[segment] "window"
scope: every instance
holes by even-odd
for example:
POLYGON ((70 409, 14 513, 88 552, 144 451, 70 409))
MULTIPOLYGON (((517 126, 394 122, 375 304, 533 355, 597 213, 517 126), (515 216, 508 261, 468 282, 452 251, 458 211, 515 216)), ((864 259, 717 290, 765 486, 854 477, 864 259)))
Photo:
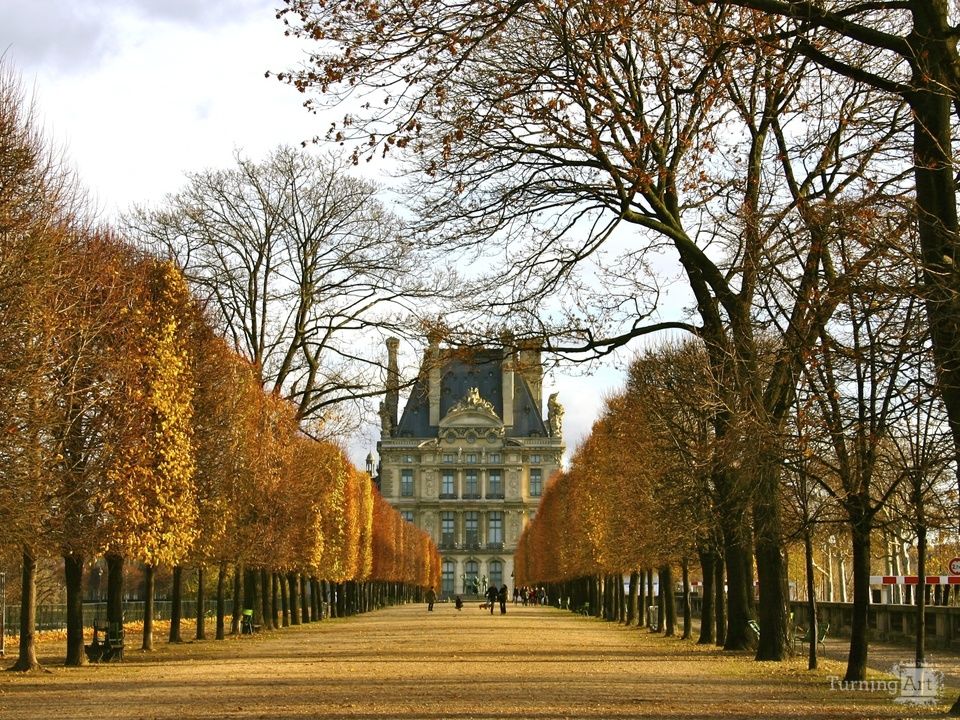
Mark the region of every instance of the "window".
POLYGON ((441 475, 441 498, 451 499, 456 497, 455 482, 454 474, 452 470, 444 470, 441 475))
POLYGON ((478 474, 476 470, 469 470, 465 472, 464 498, 479 498, 479 489, 478 474))
POLYGON ((492 464, 501 464, 501 453, 488 453, 488 462, 492 464))
POLYGON ((479 571, 479 563, 474 560, 468 560, 464 565, 465 573, 464 593, 470 592, 475 594, 479 592, 479 585, 478 581, 479 571))
POLYGON ((442 456, 442 462, 445 464, 451 464, 455 463, 456 459, 455 454, 451 453, 444 453, 442 456))
POLYGON ((404 521, 412 523, 414 522, 414 512, 411 510, 401 510, 400 513, 401 516, 404 521))
POLYGON ((455 541, 455 523, 454 512, 446 511, 440 513, 441 519, 441 536, 440 541, 442 545, 452 546, 455 541))
POLYGON ((504 494, 502 478, 501 472, 498 470, 490 470, 488 478, 488 490, 487 497, 493 499, 503 498, 504 494))
POLYGON ((465 541, 468 546, 476 546, 479 542, 479 512, 475 511, 468 511, 464 513, 465 521, 465 541))
POLYGON ((530 468, 529 491, 529 495, 532 497, 538 497, 542 495, 542 469, 538 468, 530 468))
POLYGON ((401 472, 400 493, 402 497, 414 497, 414 490, 413 469, 402 469, 401 472))
POLYGON ((530 463, 534 464, 538 464, 542 462, 542 458, 541 454, 531 454, 529 459, 530 463))
POLYGON ((477 453, 467 453, 466 456, 466 464, 477 464, 477 453))
POLYGON ((491 511, 488 517, 488 545, 502 545, 503 541, 503 513, 498 511, 491 511))
POLYGON ((455 590, 454 584, 455 580, 455 573, 456 563, 450 560, 444 560, 442 564, 442 585, 441 590, 443 594, 448 595, 454 594, 455 590))
POLYGON ((410 455, 403 455, 402 458, 402 462, 407 463, 409 464, 414 462, 414 456, 410 455))
POLYGON ((499 588, 503 583, 503 563, 499 560, 494 559, 489 562, 489 572, 490 584, 499 588))

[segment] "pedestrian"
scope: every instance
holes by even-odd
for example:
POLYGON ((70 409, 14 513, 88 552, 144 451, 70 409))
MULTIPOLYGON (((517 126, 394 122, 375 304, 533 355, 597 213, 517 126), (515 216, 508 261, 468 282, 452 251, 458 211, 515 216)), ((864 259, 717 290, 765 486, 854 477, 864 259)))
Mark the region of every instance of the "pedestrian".
POLYGON ((500 614, 506 614, 506 607, 508 592, 508 588, 506 584, 503 584, 499 590, 500 614))
POLYGON ((428 611, 432 611, 437 598, 435 589, 431 587, 428 590, 426 594, 426 600, 428 604, 428 611))
POLYGON ((518 601, 520 591, 518 587, 516 585, 513 590, 513 604, 516 605, 518 601))
POLYGON ((459 595, 458 594, 455 598, 455 607, 458 611, 462 610, 463 605, 463 601, 459 595))
POLYGON ((494 607, 497 602, 499 594, 498 588, 494 585, 490 585, 486 592, 485 596, 487 599, 487 603, 489 606, 491 616, 494 612, 494 607))

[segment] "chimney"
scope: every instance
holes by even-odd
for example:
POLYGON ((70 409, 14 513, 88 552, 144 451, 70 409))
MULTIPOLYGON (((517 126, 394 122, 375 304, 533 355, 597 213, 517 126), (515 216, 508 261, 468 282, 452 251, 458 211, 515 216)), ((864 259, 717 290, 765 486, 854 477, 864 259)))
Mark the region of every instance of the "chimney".
POLYGON ((512 346, 507 342, 512 343, 512 336, 504 335, 504 339, 502 366, 502 397, 503 415, 502 419, 505 427, 509 428, 514 425, 515 361, 512 346))
POLYGON ((385 398, 386 410, 390 423, 390 431, 392 435, 398 424, 399 388, 400 383, 398 365, 398 355, 399 339, 390 336, 386 341, 388 357, 386 391, 385 398))
POLYGON ((428 375, 429 426, 438 426, 440 421, 441 381, 439 338, 438 334, 430 334, 425 363, 428 375))
POLYGON ((543 380, 542 349, 542 339, 532 339, 522 342, 519 354, 518 370, 526 381, 531 391, 536 406, 541 413, 543 412, 542 390, 543 380))

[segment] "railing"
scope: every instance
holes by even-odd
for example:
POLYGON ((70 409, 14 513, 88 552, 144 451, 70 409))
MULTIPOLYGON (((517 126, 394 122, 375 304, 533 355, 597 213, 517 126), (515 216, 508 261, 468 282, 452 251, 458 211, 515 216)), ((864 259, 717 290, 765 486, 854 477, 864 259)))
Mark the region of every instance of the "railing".
POLYGON ((453 500, 457 499, 456 493, 440 493, 439 499, 444 500, 453 500))
POLYGON ((481 499, 481 495, 478 493, 465 493, 461 496, 463 500, 477 500, 481 499))
MULTIPOLYGON (((36 630, 40 631, 65 629, 66 625, 66 604, 43 604, 36 607, 36 630)), ((106 602, 83 602, 83 623, 85 627, 92 626, 94 619, 106 619, 106 602)), ((3 625, 6 635, 18 635, 20 626, 20 605, 7 605, 3 625)), ((124 601, 123 606, 123 617, 125 622, 143 621, 144 601, 124 601)), ((171 618, 172 600, 154 600, 154 620, 163 620, 171 618)), ((181 604, 181 616, 188 619, 196 618, 196 599, 184 599, 181 604)), ((205 616, 216 617, 216 598, 205 600, 205 616)), ((232 616, 233 608, 233 597, 228 597, 225 604, 227 617, 232 616)))
POLYGON ((503 550, 504 544, 503 542, 488 542, 486 546, 488 550, 503 550))
POLYGON ((504 492, 493 493, 495 492, 488 492, 486 498, 486 499, 491 500, 504 500, 504 492))

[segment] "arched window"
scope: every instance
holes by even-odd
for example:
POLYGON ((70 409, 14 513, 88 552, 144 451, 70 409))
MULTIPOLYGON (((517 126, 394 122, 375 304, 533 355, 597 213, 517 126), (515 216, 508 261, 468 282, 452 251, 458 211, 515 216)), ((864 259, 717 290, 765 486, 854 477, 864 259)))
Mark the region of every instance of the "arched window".
POLYGON ((503 562, 499 560, 495 559, 488 562, 489 570, 490 584, 499 588, 503 583, 503 562))

